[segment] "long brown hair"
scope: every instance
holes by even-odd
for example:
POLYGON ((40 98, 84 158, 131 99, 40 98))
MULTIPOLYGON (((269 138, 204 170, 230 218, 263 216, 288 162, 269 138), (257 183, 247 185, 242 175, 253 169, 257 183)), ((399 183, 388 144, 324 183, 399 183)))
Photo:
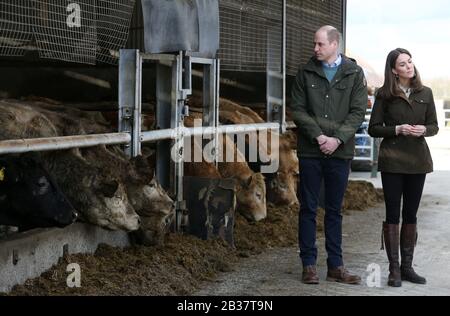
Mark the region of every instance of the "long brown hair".
MULTIPOLYGON (((384 99, 391 99, 397 97, 403 97, 404 95, 403 91, 400 89, 398 80, 392 71, 396 67, 396 63, 398 58, 401 54, 406 54, 412 57, 411 53, 407 50, 402 48, 397 48, 389 53, 386 63, 385 70, 385 81, 383 86, 379 90, 377 96, 384 99)), ((423 89, 423 86, 420 75, 416 67, 414 67, 415 71, 415 77, 411 81, 411 86, 410 88, 416 91, 419 91, 423 89)))

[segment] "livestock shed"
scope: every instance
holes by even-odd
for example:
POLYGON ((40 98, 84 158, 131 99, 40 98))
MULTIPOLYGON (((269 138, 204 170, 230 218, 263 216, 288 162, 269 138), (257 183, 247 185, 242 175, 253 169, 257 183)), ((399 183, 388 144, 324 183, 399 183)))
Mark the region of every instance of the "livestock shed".
MULTIPOLYGON (((73 109, 65 109, 65 103, 39 105, 38 111, 25 105, 26 111, 16 115, 16 122, 38 122, 42 126, 53 126, 44 131, 25 129, 11 138, 4 136, 0 142, 0 155, 76 149, 71 157, 81 165, 89 159, 96 168, 113 177, 133 178, 133 191, 109 179, 101 184, 95 174, 79 178, 106 196, 107 204, 122 205, 133 218, 122 226, 108 218, 97 219, 98 227, 80 224, 72 225, 64 230, 31 231, 0 241, 0 292, 9 291, 12 286, 39 275, 57 261, 60 256, 68 253, 93 252, 100 242, 124 247, 130 244, 128 233, 141 224, 138 215, 129 210, 149 201, 141 201, 135 205, 136 187, 147 190, 150 201, 157 187, 158 203, 175 204, 175 230, 185 225, 186 202, 183 196, 183 162, 171 161, 170 155, 173 148, 182 155, 184 147, 178 141, 185 138, 183 120, 190 115, 186 99, 196 89, 203 90, 202 105, 203 124, 216 138, 223 133, 247 133, 271 130, 285 131, 286 90, 299 65, 311 56, 314 30, 327 23, 345 31, 346 0, 259 0, 181 1, 182 13, 191 12, 193 3, 204 8, 217 3, 217 15, 198 14, 199 24, 191 25, 200 35, 185 32, 191 49, 162 50, 156 54, 150 51, 153 43, 145 22, 155 0, 7 0, 0 3, 0 67, 5 75, 0 81, 0 99, 10 99, 0 104, 5 109, 12 109, 11 118, 23 102, 10 100, 33 95, 72 101, 114 101, 118 126, 113 130, 101 124, 95 115, 85 115, 73 109), (222 96, 253 99, 267 104, 267 119, 233 126, 219 125, 219 91, 222 96), (157 185, 141 185, 139 175, 131 174, 142 166, 140 160, 132 160, 132 169, 123 161, 143 155, 142 144, 156 141, 156 177, 170 196, 164 195, 157 185), (143 100, 155 99, 152 109, 157 130, 143 130, 143 100), (94 154, 82 150, 100 145, 121 145, 120 153, 99 148, 94 154), (98 169, 98 154, 107 160, 117 160, 117 165, 98 169), (201 29, 203 24, 214 25, 217 21, 217 36, 207 34, 210 30, 201 29), (77 127, 80 134, 73 134, 70 123, 77 127), (51 114, 57 108, 60 114, 51 114), (122 197, 128 194, 130 202, 122 197), (120 199, 114 194, 121 191, 120 199), (207 40, 202 42, 203 34, 207 40)), ((229 189, 234 185, 224 181, 215 181, 215 185, 234 198, 229 189)), ((255 181, 265 182, 247 167, 248 187, 255 181)), ((64 176, 66 164, 55 162, 57 174, 64 176)), ((163 223, 172 216, 168 211, 157 218, 163 223)), ((67 181, 62 186, 69 190, 75 181, 67 181)), ((75 219, 74 212, 70 209, 69 220, 75 219)), ((228 210, 221 210, 221 216, 228 216, 228 210)), ((193 136, 199 130, 189 129, 193 136)), ((83 167, 73 168, 79 174, 83 167)), ((0 168, 1 183, 4 170, 0 168)), ((232 241, 227 230, 224 234, 232 241)), ((140 214, 142 220, 149 216, 140 214)))
MULTIPOLYGON (((0 33, 0 64, 9 80, 0 79, 2 90, 9 90, 11 95, 32 94, 44 93, 65 100, 77 97, 92 101, 117 99, 117 71, 107 65, 118 65, 118 50, 123 47, 144 51, 144 23, 141 0, 119 0, 115 1, 85 0, 81 1, 7 0, 0 3, 1 28, 0 33), (92 89, 87 85, 81 85, 80 80, 76 81, 66 73, 73 70, 89 77, 97 77, 101 89, 92 89), (47 76, 52 85, 60 89, 48 89, 38 81, 43 76, 47 76), (12 65, 27 72, 27 79, 11 69, 12 65), (57 73, 47 67, 63 68, 67 75, 59 75, 63 70, 57 73), (64 83, 69 82, 74 89, 64 89, 64 83), (83 90, 77 94, 72 91, 78 89, 83 90), (98 65, 94 69, 86 65, 98 65), (54 61, 71 62, 61 64, 54 61), (57 91, 64 91, 65 95, 57 91)), ((219 57, 221 61, 222 83, 223 93, 227 93, 232 85, 245 87, 248 82, 265 87, 266 81, 264 75, 268 68, 281 69, 282 51, 282 0, 219 0, 220 19, 220 44, 219 57)), ((294 76, 299 65, 304 62, 311 56, 313 35, 315 30, 322 25, 329 24, 335 26, 345 34, 345 22, 346 0, 286 0, 286 72, 289 80, 294 76)), ((265 98, 265 93, 260 93, 259 97, 265 98)), ((258 93, 252 93, 252 97, 258 97, 258 93)))

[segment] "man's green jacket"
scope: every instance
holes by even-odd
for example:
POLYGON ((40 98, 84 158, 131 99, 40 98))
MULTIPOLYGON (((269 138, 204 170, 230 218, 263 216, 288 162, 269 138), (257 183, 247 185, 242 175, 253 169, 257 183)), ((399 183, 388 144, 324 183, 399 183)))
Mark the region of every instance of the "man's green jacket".
POLYGON ((365 117, 368 101, 367 83, 362 69, 354 61, 342 55, 343 60, 333 80, 329 82, 324 73, 322 63, 313 57, 305 66, 300 68, 292 89, 292 100, 290 106, 294 120, 299 130, 298 139, 298 154, 300 158, 327 158, 321 151, 316 138, 322 134, 331 137, 335 137, 341 140, 342 144, 331 157, 342 159, 353 159, 355 150, 355 135, 357 130, 361 125, 365 117))

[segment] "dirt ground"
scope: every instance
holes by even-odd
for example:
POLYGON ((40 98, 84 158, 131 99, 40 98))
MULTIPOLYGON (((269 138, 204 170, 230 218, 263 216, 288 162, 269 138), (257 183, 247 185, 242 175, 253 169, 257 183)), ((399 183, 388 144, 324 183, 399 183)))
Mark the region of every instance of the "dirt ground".
MULTIPOLYGON (((297 207, 285 208, 269 206, 267 220, 254 224, 249 223, 242 217, 237 214, 235 229, 235 250, 220 240, 203 241, 191 236, 175 234, 169 235, 163 247, 133 247, 123 250, 101 245, 94 255, 70 255, 60 259, 60 263, 37 279, 29 280, 23 285, 15 287, 9 295, 189 295, 195 293, 205 281, 213 281, 220 272, 230 272, 235 270, 243 258, 252 258, 271 249, 295 247, 297 240, 298 211, 297 207), (81 268, 81 288, 71 289, 66 286, 67 273, 66 268, 69 263, 78 263, 81 268)), ((345 199, 344 210, 365 210, 375 205, 380 198, 379 192, 369 183, 358 181, 350 183, 345 199)), ((319 216, 318 230, 323 230, 323 224, 320 220, 323 216, 319 216)))

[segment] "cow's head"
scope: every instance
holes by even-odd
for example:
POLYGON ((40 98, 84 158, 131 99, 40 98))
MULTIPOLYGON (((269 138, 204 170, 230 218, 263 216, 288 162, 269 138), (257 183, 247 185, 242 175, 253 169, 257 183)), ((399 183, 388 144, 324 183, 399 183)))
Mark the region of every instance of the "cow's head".
POLYGON ((267 195, 268 201, 276 205, 290 206, 294 205, 298 205, 299 203, 296 193, 296 181, 297 183, 296 175, 286 172, 277 172, 279 173, 269 175, 267 179, 267 191, 268 191, 267 195))
POLYGON ((41 227, 64 227, 74 222, 77 217, 77 213, 74 208, 49 174, 39 162, 33 156, 25 156, 15 157, 2 157, 0 160, 0 198, 5 212, 17 221, 16 225, 10 225, 21 227, 25 229, 41 227))
POLYGON ((148 185, 139 186, 131 185, 128 186, 128 195, 131 202, 136 211, 141 216, 141 225, 139 230, 136 234, 137 242, 147 246, 163 244, 166 233, 168 233, 175 216, 175 209, 173 201, 154 178, 148 185))
POLYGON ((124 184, 117 180, 108 178, 103 175, 94 175, 91 177, 85 177, 82 181, 82 187, 79 189, 83 192, 82 194, 88 202, 86 209, 83 210, 83 216, 91 223, 112 230, 116 230, 133 231, 138 229, 140 225, 140 219, 128 199, 127 193, 124 184))
POLYGON ((266 193, 266 189, 264 177, 259 173, 254 173, 251 177, 244 181, 241 180, 240 187, 237 191, 237 209, 246 219, 250 221, 257 222, 262 220, 266 218, 267 214, 266 193))

